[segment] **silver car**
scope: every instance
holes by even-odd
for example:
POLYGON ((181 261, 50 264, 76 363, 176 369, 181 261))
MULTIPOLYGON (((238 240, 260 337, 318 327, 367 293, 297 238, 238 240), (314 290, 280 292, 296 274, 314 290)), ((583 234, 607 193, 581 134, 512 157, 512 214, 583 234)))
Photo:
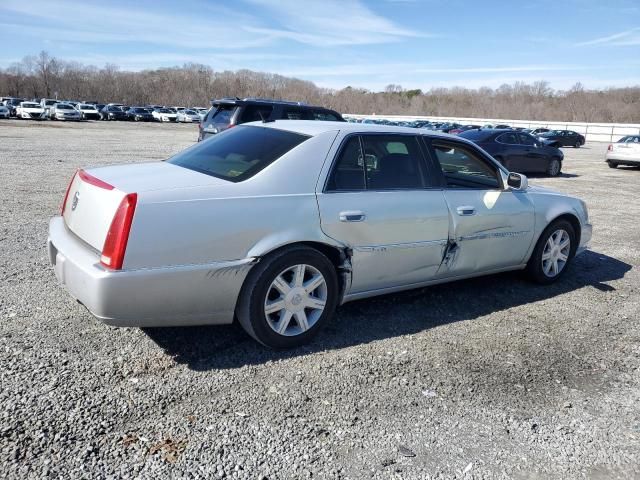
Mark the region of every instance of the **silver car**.
POLYGON ((640 166, 640 135, 630 135, 622 138, 615 143, 609 145, 605 156, 605 160, 610 168, 616 168, 620 165, 627 166, 640 166))
POLYGON ((505 170, 480 148, 458 137, 400 127, 330 122, 289 120, 239 125, 179 153, 166 161, 94 168, 77 171, 68 187, 60 216, 51 219, 48 242, 49 257, 59 281, 98 318, 111 325, 141 327, 231 323, 235 318, 257 341, 274 348, 287 348, 307 342, 332 316, 337 306, 348 301, 444 282, 510 270, 525 270, 533 280, 547 285, 564 274, 573 257, 585 249, 592 235, 585 202, 550 190, 529 186, 525 176, 505 170))

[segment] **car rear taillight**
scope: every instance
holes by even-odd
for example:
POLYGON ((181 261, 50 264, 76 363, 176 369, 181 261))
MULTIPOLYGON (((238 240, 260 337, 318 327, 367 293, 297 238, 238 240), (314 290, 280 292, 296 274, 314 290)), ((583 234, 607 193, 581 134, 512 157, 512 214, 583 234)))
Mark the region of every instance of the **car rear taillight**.
POLYGON ((113 190, 115 187, 87 173, 83 170, 79 170, 78 175, 82 181, 97 187, 108 190, 113 190))
POLYGON ((613 146, 614 145, 610 144, 608 145, 608 149, 606 150, 611 151, 613 150, 613 146))
POLYGON ((78 172, 76 171, 72 177, 67 187, 65 195, 62 203, 60 207, 60 215, 63 215, 64 213, 67 201, 70 191, 71 187, 78 172))
POLYGON ((126 195, 122 200, 115 214, 107 234, 102 251, 101 260, 101 264, 109 269, 118 270, 122 268, 132 222, 137 202, 137 193, 132 193, 126 195))

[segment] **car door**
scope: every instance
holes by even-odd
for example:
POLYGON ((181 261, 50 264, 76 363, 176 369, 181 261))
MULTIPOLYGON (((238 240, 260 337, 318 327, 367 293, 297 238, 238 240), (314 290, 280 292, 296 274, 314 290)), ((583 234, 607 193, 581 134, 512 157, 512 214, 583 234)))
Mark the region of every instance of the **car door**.
POLYGON ((427 140, 431 157, 441 174, 445 197, 451 213, 450 243, 438 276, 447 277, 464 276, 499 270, 522 265, 533 239, 534 221, 534 206, 526 191, 515 191, 505 187, 498 167, 473 145, 442 139, 427 140))
POLYGON ((516 132, 511 131, 501 134, 496 138, 496 142, 502 145, 502 151, 500 155, 493 155, 496 156, 502 156, 503 160, 503 164, 508 170, 518 172, 524 171, 523 168, 525 164, 524 160, 525 156, 524 150, 519 143, 518 137, 516 132))
POLYGON ((341 141, 325 183, 317 194, 322 229, 324 233, 352 249, 352 281, 350 293, 359 293, 419 283, 435 278, 447 244, 450 216, 441 186, 429 171, 421 143, 414 134, 349 134, 341 141))
POLYGON ((533 136, 525 133, 518 133, 519 142, 523 149, 523 165, 524 163, 523 172, 546 172, 548 168, 548 158, 541 145, 533 136))

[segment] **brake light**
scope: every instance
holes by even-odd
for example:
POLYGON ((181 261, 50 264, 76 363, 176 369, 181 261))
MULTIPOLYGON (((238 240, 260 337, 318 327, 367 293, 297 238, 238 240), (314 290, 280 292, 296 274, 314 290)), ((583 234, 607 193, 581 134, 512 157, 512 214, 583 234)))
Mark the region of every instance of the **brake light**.
POLYGON ((62 203, 60 207, 60 215, 63 215, 64 213, 67 201, 70 191, 71 187, 78 172, 76 171, 72 177, 67 187, 65 195, 62 203))
POLYGON ((610 144, 608 145, 608 149, 606 150, 611 151, 613 150, 613 146, 614 145, 610 144))
POLYGON ((78 170, 78 174, 81 180, 94 186, 108 190, 113 190, 115 187, 87 173, 83 170, 78 170))
POLYGON ((137 201, 137 193, 132 193, 126 195, 122 200, 115 214, 107 234, 102 251, 101 260, 101 264, 109 269, 118 270, 122 268, 127 245, 137 201))

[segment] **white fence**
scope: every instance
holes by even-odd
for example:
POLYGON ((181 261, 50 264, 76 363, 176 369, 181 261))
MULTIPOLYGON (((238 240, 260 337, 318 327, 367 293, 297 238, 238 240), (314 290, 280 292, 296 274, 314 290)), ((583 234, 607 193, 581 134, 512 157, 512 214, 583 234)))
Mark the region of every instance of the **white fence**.
POLYGON ((388 115, 373 115, 345 114, 344 117, 362 119, 368 118, 375 119, 386 119, 400 121, 425 120, 439 122, 453 122, 461 124, 472 124, 481 125, 490 124, 494 125, 499 124, 507 124, 514 127, 533 128, 545 128, 561 130, 572 130, 580 133, 584 135, 587 141, 598 142, 614 142, 627 135, 640 135, 640 124, 589 123, 575 122, 559 122, 524 120, 493 119, 450 117, 412 116, 388 115))

